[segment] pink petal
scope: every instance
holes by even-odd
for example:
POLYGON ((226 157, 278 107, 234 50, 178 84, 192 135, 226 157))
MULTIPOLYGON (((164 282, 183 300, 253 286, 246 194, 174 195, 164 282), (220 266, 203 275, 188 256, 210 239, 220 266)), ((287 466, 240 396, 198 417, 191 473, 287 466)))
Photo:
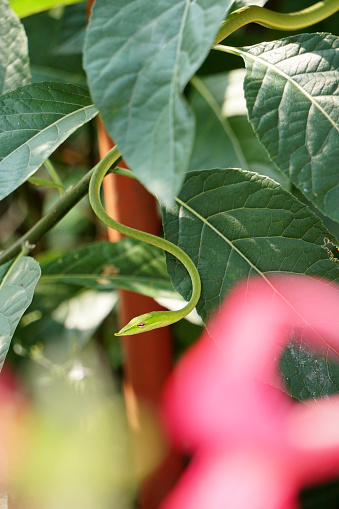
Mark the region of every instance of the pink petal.
POLYGON ((254 509, 297 509, 297 490, 291 479, 282 468, 271 459, 262 455, 259 450, 254 451, 241 449, 237 450, 219 450, 206 451, 196 454, 188 468, 175 488, 160 509, 243 509, 247 508, 254 509))
POLYGON ((236 440, 244 441, 244 437, 250 441, 262 439, 266 442, 277 443, 277 438, 283 434, 284 418, 288 407, 294 403, 279 390, 267 384, 243 376, 234 378, 229 377, 225 368, 223 355, 208 338, 204 338, 195 345, 184 357, 171 377, 164 392, 163 409, 165 426, 173 439, 177 442, 185 445, 191 449, 202 443, 213 442, 219 443, 228 441, 232 443, 236 440))
POLYGON ((286 429, 290 444, 295 448, 294 454, 295 460, 294 464, 298 471, 296 474, 302 483, 309 483, 326 479, 339 475, 339 395, 323 399, 312 401, 294 406, 286 422, 286 429))

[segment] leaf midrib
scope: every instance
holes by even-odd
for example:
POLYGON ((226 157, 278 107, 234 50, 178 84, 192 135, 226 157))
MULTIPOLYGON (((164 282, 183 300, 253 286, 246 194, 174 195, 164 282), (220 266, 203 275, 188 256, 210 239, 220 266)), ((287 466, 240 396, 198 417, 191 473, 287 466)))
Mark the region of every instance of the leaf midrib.
POLYGON ((202 216, 194 209, 177 197, 176 196, 175 200, 179 204, 184 207, 190 212, 198 218, 202 223, 208 227, 213 231, 220 237, 236 252, 244 259, 249 266, 255 270, 258 274, 264 278, 266 282, 272 286, 271 284, 264 274, 233 244, 233 242, 226 237, 215 227, 205 218, 202 216))

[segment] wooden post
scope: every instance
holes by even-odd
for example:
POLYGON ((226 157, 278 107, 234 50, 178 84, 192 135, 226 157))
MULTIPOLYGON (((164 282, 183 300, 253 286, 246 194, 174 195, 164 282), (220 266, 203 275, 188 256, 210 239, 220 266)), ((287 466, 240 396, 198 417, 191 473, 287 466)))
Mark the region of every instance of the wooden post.
MULTIPOLYGON (((143 402, 153 407, 156 411, 163 386, 172 368, 172 348, 170 332, 170 328, 166 327, 135 336, 129 336, 123 337, 121 342, 125 361, 124 365, 126 405, 128 414, 132 423, 138 419, 138 405, 143 402)), ((143 188, 138 181, 112 174, 106 177, 104 183, 105 206, 107 213, 122 223, 137 229, 155 234, 159 233, 160 226, 154 197, 143 188)), ((180 474, 182 467, 181 458, 171 450, 163 463, 141 486, 139 499, 141 509, 157 509, 161 501, 171 488, 180 474)), ((120 290, 119 325, 121 327, 127 323, 134 317, 146 312, 163 309, 153 299, 131 292, 120 290)), ((102 158, 113 145, 105 130, 103 124, 99 121, 98 131, 100 158, 102 158)), ((111 229, 108 233, 110 241, 117 241, 121 234, 111 229)))

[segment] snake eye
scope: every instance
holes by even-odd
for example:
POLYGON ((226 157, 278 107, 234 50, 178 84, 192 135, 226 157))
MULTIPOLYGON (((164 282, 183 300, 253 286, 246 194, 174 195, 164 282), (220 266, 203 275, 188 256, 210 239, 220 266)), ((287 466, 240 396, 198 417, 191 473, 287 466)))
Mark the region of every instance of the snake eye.
POLYGON ((136 326, 141 329, 145 327, 147 325, 143 322, 141 322, 136 326))

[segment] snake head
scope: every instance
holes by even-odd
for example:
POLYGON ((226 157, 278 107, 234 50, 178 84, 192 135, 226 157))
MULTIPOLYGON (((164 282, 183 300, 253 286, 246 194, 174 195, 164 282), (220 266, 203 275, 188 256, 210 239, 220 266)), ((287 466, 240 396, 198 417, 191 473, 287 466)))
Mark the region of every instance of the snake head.
POLYGON ((165 326, 173 322, 169 316, 171 312, 165 311, 156 311, 152 312, 149 312, 134 318, 125 326, 121 330, 114 335, 117 336, 121 336, 138 334, 152 330, 158 328, 165 326))

